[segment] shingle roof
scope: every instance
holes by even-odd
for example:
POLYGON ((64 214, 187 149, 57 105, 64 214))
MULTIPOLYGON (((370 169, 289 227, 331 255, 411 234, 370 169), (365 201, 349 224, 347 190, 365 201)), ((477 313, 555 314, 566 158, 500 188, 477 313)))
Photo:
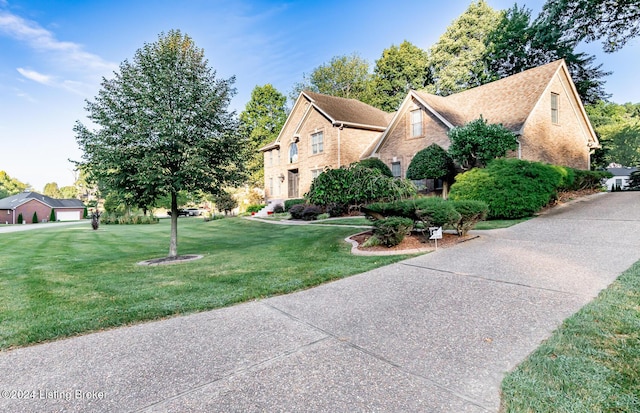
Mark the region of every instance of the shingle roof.
POLYGON ((559 60, 554 62, 518 73, 514 75, 461 92, 444 97, 434 95, 421 91, 415 91, 415 94, 454 126, 461 126, 482 116, 486 120, 490 123, 499 123, 514 132, 520 132, 526 120, 563 61, 559 60))
POLYGON ((0 199, 0 209, 13 209, 33 199, 40 201, 53 208, 84 208, 84 204, 79 199, 56 199, 34 192, 23 192, 6 198, 0 199))
POLYGON ((373 127, 376 129, 384 129, 389 124, 388 113, 364 103, 354 99, 349 99, 321 94, 307 91, 304 91, 303 94, 307 96, 314 105, 334 122, 347 124, 351 126, 373 127))
POLYGON ((607 168, 606 170, 611 173, 615 176, 628 176, 632 173, 638 170, 638 168, 632 167, 623 167, 619 168, 607 168))

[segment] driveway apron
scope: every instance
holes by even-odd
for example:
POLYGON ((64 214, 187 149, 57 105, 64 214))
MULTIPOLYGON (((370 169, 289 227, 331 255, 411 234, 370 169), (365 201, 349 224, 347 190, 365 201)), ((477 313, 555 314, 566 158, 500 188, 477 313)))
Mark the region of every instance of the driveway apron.
POLYGON ((163 412, 189 411, 226 412, 497 412, 500 406, 499 386, 504 375, 535 349, 562 321, 583 306, 640 257, 640 192, 604 194, 555 209, 550 213, 506 229, 477 232, 478 239, 301 292, 197 314, 106 331, 0 353, 0 412, 108 411, 163 412))

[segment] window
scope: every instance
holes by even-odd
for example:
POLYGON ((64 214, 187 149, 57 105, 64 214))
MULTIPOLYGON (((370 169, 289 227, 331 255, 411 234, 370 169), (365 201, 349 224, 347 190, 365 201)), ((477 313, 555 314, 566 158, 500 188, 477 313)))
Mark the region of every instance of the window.
POLYGON ((269 151, 269 166, 273 166, 273 151, 269 151))
POLYGON ((559 123, 558 108, 558 99, 559 95, 555 93, 551 93, 551 119, 553 124, 557 124, 559 123))
POLYGON ((312 154, 318 154, 323 152, 323 132, 318 132, 311 135, 312 154))
POLYGON ((298 161, 298 151, 297 142, 296 144, 295 142, 291 144, 289 148, 289 163, 294 163, 298 161))
POLYGON ((401 163, 399 162, 392 162, 391 166, 391 170, 394 178, 401 178, 402 176, 401 167, 401 163))
POLYGON ((419 109, 411 111, 410 117, 411 123, 411 137, 421 137, 423 133, 422 130, 422 111, 419 109))
POLYGON ((311 169, 312 179, 313 180, 323 172, 323 169, 313 169, 312 171, 311 169))
POLYGON ((274 194, 274 181, 272 177, 270 178, 269 179, 269 195, 273 196, 274 194))
POLYGON ((279 149, 275 149, 275 164, 278 165, 279 163, 280 157, 280 153, 279 149))

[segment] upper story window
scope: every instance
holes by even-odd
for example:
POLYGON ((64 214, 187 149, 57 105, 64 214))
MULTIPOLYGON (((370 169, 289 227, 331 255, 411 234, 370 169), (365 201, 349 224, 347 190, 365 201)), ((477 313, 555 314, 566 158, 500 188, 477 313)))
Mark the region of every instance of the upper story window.
POLYGON ((312 180, 318 177, 323 171, 323 169, 313 169, 311 170, 312 180))
POLYGON ((398 162, 392 162, 391 166, 391 170, 394 178, 401 178, 402 176, 401 164, 398 160, 398 162))
POLYGON ((294 163, 298 161, 298 149, 297 142, 296 144, 295 142, 291 144, 289 148, 289 163, 294 163))
POLYGON ((273 150, 272 150, 268 152, 269 154, 269 166, 272 166, 273 164, 273 150))
POLYGON ((559 95, 555 93, 551 93, 551 120, 553 124, 558 124, 559 122, 559 106, 558 108, 559 100, 559 95))
POLYGON ((275 164, 278 165, 280 160, 280 151, 279 149, 275 149, 275 164))
POLYGON ((323 132, 318 132, 311 135, 311 150, 312 154, 318 154, 323 152, 323 132))
POLYGON ((422 111, 419 109, 410 111, 411 131, 411 137, 420 137, 423 135, 422 126, 422 111))

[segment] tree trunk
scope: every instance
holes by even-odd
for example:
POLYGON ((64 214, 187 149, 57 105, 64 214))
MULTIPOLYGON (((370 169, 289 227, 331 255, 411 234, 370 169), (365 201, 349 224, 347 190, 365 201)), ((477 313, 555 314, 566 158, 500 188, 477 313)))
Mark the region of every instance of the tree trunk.
POLYGON ((449 187, 448 180, 444 178, 443 183, 442 198, 446 200, 448 199, 448 192, 449 187))
POLYGON ((171 233, 170 240, 169 257, 177 257, 177 232, 178 216, 177 193, 171 193, 171 233))

